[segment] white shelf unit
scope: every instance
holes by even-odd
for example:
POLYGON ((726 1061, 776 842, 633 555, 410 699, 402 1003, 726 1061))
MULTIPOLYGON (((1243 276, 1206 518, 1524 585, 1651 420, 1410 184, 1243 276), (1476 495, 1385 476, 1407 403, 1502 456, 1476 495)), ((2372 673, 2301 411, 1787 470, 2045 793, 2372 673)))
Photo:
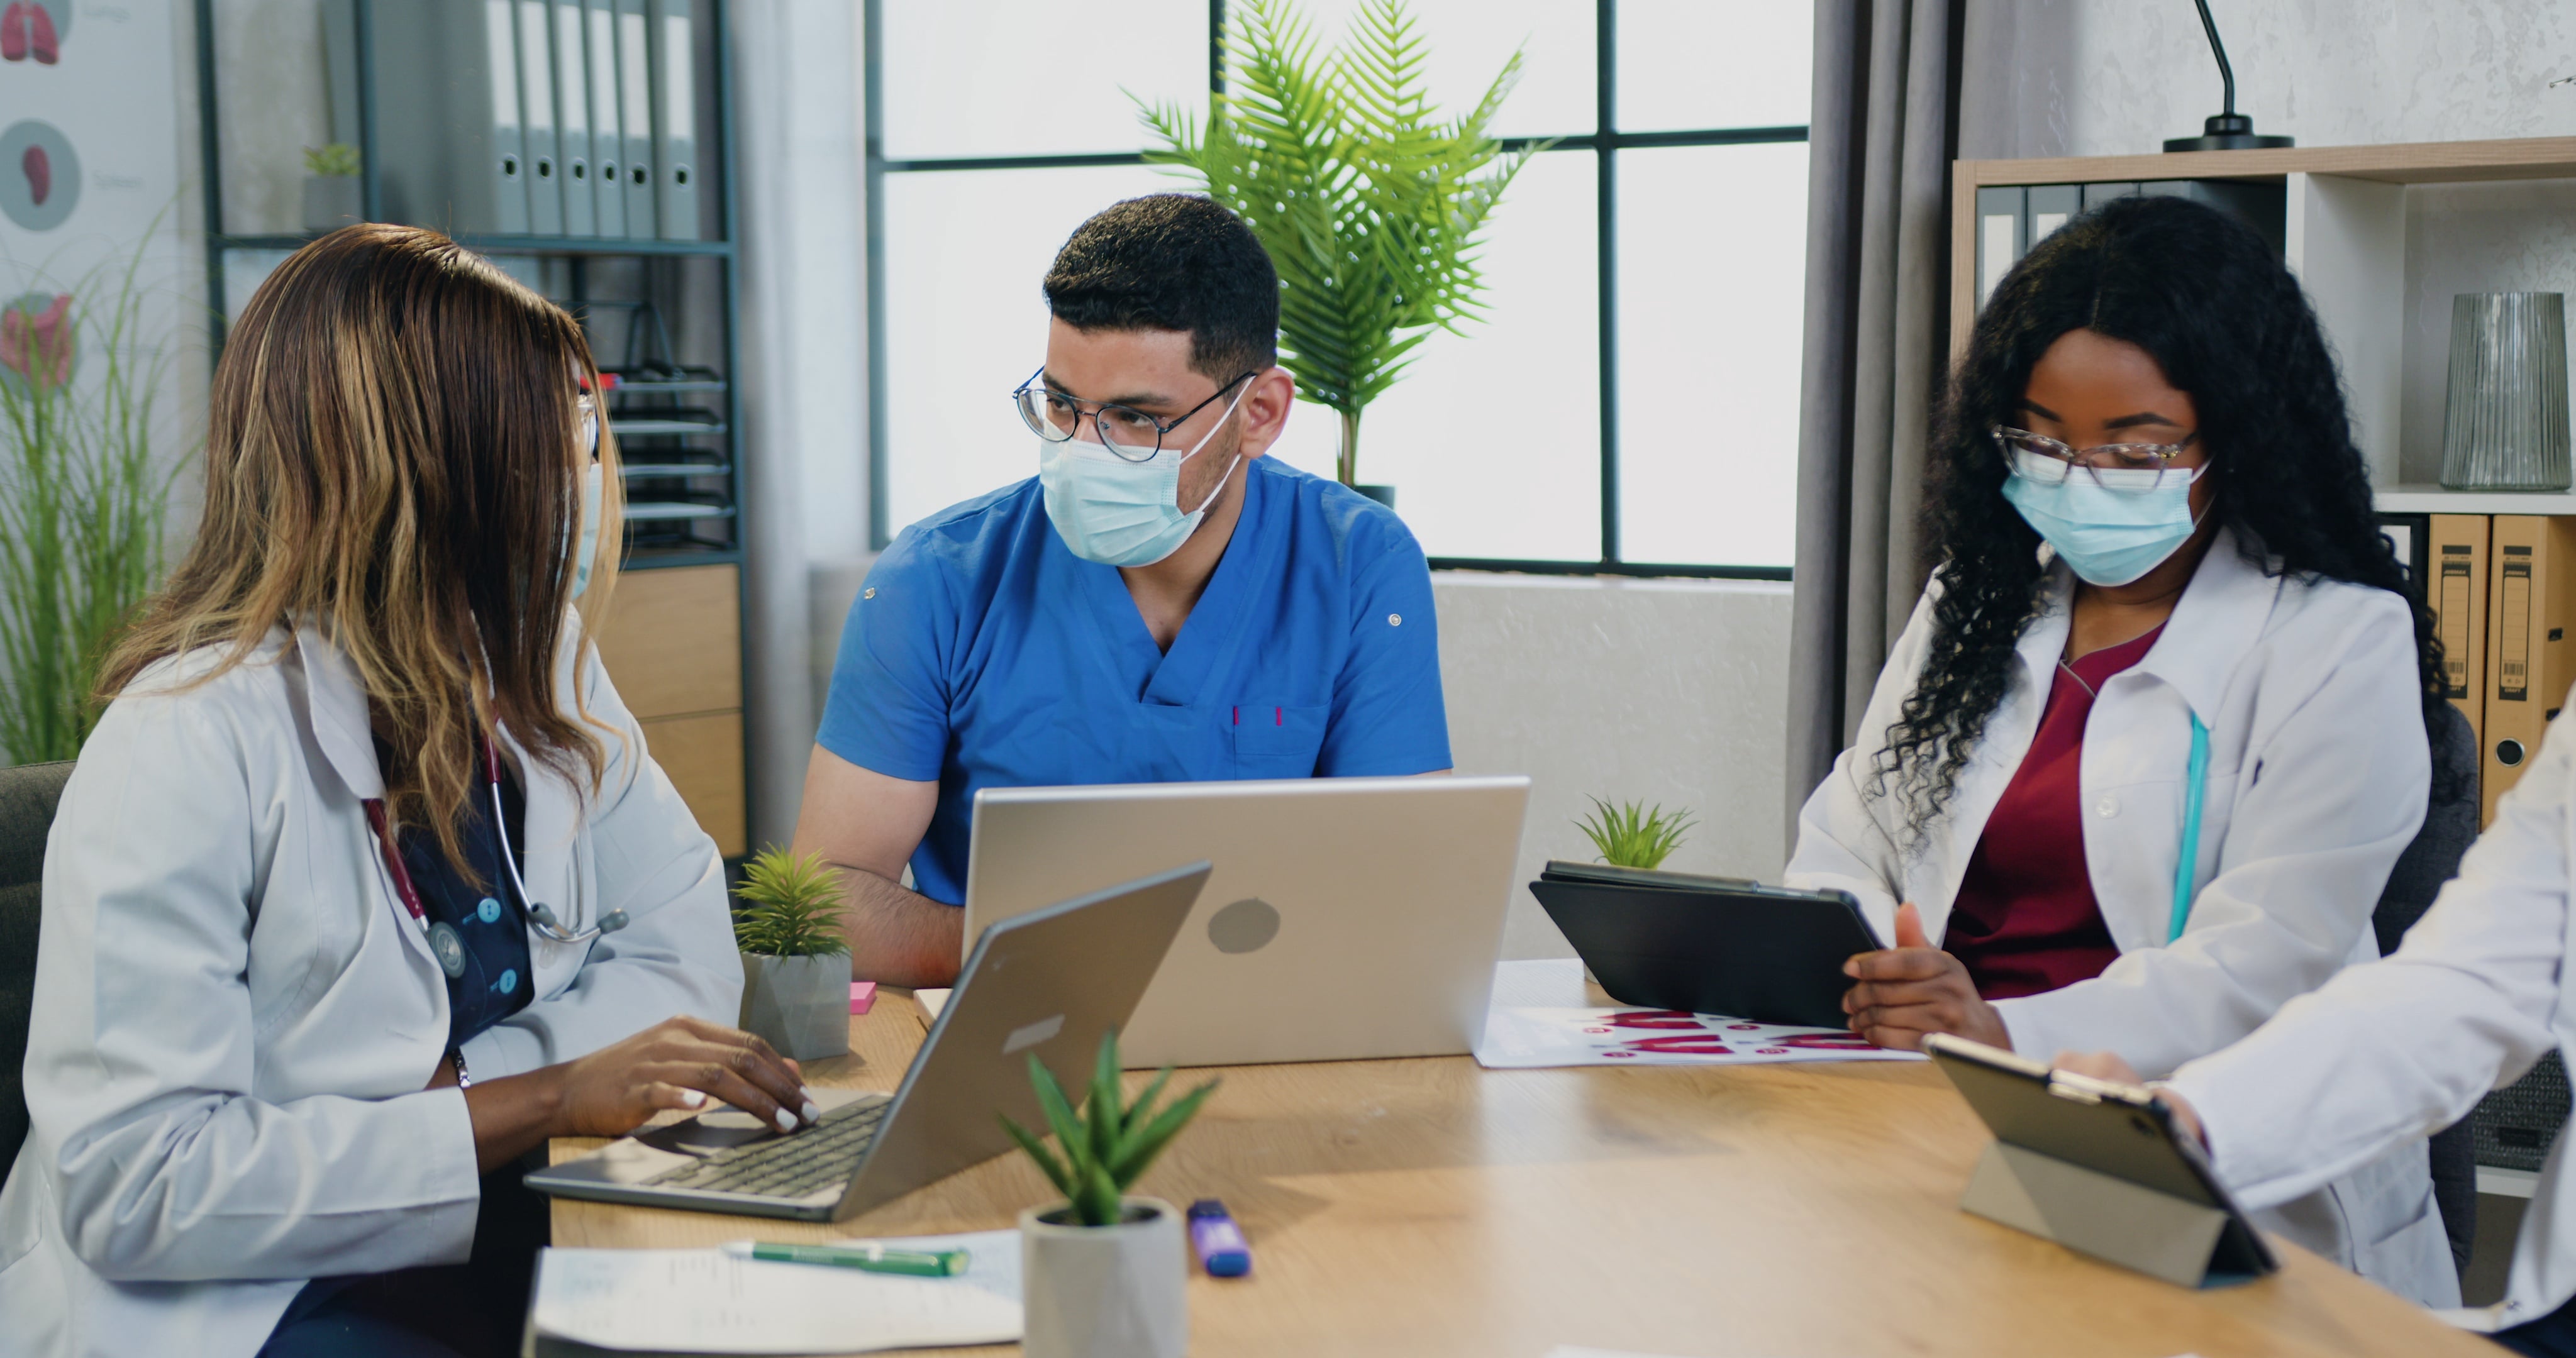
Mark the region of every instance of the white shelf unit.
POLYGON ((2284 254, 2308 292, 2339 361, 2359 444, 2383 509, 2393 512, 2576 514, 2576 494, 2460 493, 2429 485, 2438 471, 2441 406, 2452 294, 2472 290, 2576 290, 2576 250, 2569 249, 2569 221, 2576 220, 2576 136, 2489 141, 2266 149, 2060 159, 1955 162, 1952 193, 1951 353, 1961 352, 1974 317, 1974 201, 1979 187, 2198 179, 2277 181, 2285 188, 2284 254))
POLYGON ((2436 485, 2404 484, 2382 487, 2373 494, 2377 509, 2389 513, 2467 514, 2486 515, 2576 515, 2576 491, 2552 492, 2456 491, 2436 485))

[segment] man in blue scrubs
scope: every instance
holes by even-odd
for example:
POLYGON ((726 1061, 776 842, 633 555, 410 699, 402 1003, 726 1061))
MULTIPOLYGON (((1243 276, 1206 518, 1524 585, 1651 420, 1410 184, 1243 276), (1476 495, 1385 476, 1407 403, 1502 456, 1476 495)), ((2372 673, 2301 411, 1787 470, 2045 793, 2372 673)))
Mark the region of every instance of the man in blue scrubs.
POLYGON ((854 977, 908 985, 946 985, 957 972, 973 793, 985 787, 1432 773, 1450 767, 1428 567, 1418 544, 1391 511, 1343 487, 1264 458, 1289 418, 1295 382, 1276 362, 1278 280, 1263 246, 1230 211, 1202 197, 1165 193, 1118 203, 1075 230, 1043 282, 1051 313, 1042 366, 1014 395, 1040 474, 909 526, 876 562, 849 616, 807 780, 795 843, 843 870, 854 977), (897 884, 908 861, 916 890, 897 884))

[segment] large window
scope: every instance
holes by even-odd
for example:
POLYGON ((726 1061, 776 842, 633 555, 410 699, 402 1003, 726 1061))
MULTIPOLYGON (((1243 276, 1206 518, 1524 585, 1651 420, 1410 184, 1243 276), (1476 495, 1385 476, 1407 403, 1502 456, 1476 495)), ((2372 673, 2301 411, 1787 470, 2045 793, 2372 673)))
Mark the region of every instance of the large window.
MULTIPOLYGON (((1513 184, 1489 231, 1487 321, 1427 340, 1409 374, 1365 413, 1359 479, 1395 485, 1401 513, 1438 566, 1786 578, 1792 553, 1805 219, 1810 0, 1411 0, 1429 46, 1433 98, 1451 109, 1467 106, 1516 48, 1524 54, 1523 77, 1494 131, 1521 144, 1554 138, 1513 184)), ((1044 358, 1043 271, 1074 226, 1115 199, 1193 183, 1141 160, 1146 140, 1132 97, 1202 104, 1218 77, 1213 34, 1224 0, 868 0, 868 138, 874 536, 881 546, 901 525, 1034 473, 1036 447, 1006 397, 1044 358)), ((1331 413, 1301 401, 1274 456, 1329 477, 1337 429, 1331 413)), ((1326 43, 1338 36, 1356 0, 1303 0, 1326 43)))

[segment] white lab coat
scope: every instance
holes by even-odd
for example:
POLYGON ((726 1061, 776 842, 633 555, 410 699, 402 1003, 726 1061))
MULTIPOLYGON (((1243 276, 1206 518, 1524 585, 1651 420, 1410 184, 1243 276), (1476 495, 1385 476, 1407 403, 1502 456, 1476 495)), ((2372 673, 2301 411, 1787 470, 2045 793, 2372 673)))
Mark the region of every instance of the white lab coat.
MULTIPOLYGON (((2234 1042, 2346 966, 2378 957, 2369 919, 2394 862, 2422 825, 2430 775, 2411 618, 2398 595, 2349 583, 2271 576, 2247 561, 2224 530, 2203 558, 2161 637, 2138 664, 2104 683, 2089 715, 2079 764, 2085 851, 2092 888, 2120 956, 2098 978, 1996 1005, 2016 1050, 2045 1060, 2061 1050, 2113 1050, 2151 1077, 2234 1042), (2210 740, 2194 898, 2184 936, 2168 945, 2194 714, 2210 740)), ((1901 797, 1876 791, 1871 762, 1915 682, 1931 639, 1933 584, 1889 658, 1859 729, 1862 734, 1804 806, 1788 884, 1851 891, 1883 940, 1901 899, 1918 903, 1928 937, 1939 940, 1984 825, 2032 743, 2069 632, 2072 574, 2052 564, 2044 609, 2023 631, 2007 688, 1927 843, 1908 853, 1901 797)), ((2421 1147, 2410 1145, 2268 1215, 2262 1224, 2428 1306, 2456 1306, 2457 1284, 2421 1147)))
MULTIPOLYGON (((360 803, 382 792, 360 683, 344 658, 310 628, 272 634, 250 662, 196 688, 172 692, 170 682, 210 669, 211 650, 157 663, 106 710, 68 785, 50 837, 25 1091, 34 1125, 0 1195, 0 1355, 254 1354, 306 1279, 463 1261, 479 1210, 476 1150, 462 1093, 424 1088, 444 1053, 450 1013, 442 972, 393 889, 360 803)), ((580 1056, 680 1012, 732 1023, 741 985, 717 852, 646 752, 641 732, 594 657, 578 675, 589 711, 610 726, 606 780, 595 796, 526 759, 526 884, 569 922, 627 909, 632 926, 593 944, 557 945, 530 933, 532 1002, 463 1048, 471 1075, 483 1081, 580 1056)), ((557 682, 574 679, 569 639, 557 682)))
MULTIPOLYGON (((2493 822, 2464 858, 2462 870, 2388 960, 2346 971, 2316 993, 2294 1000, 2249 1040, 2184 1066, 2169 1083, 2200 1113, 2220 1175, 2249 1207, 2287 1200, 2460 1120, 2487 1093, 2520 1077, 2552 1048, 2576 1054, 2576 967, 2569 966, 2576 923, 2576 738, 2561 715, 2521 780, 2500 799, 2493 822)), ((2568 1173, 2565 1135, 2554 1142, 2521 1229, 2504 1299, 2489 1318, 2498 1327, 2538 1319, 2576 1295, 2576 1184, 2568 1173)))

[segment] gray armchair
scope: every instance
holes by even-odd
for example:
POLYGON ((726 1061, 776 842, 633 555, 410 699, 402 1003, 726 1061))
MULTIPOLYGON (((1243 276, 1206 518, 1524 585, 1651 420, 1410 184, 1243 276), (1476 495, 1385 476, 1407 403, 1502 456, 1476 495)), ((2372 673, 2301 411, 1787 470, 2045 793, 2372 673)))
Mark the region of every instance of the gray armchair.
POLYGON ((0 1179, 5 1179, 30 1126, 23 1091, 23 1067, 29 1031, 40 922, 42 869, 48 834, 61 793, 73 767, 69 762, 0 768, 0 1179))

